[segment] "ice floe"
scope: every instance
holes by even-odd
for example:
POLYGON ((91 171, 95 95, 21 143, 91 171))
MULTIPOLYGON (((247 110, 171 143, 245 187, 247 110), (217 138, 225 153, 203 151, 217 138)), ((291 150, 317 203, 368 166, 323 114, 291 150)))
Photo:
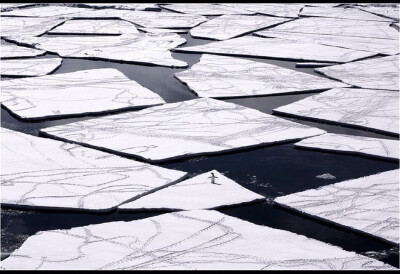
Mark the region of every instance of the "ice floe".
POLYGON ((160 96, 127 77, 116 69, 108 68, 99 69, 85 70, 74 72, 24 79, 6 80, 2 81, 2 105, 11 111, 21 119, 28 119, 63 118, 63 116, 73 116, 120 110, 143 108, 166 103, 160 96))
POLYGON ((398 5, 394 5, 394 6, 369 6, 356 6, 361 10, 366 11, 371 13, 398 21, 399 21, 399 7, 398 5))
POLYGON ((272 4, 256 3, 258 4, 252 3, 249 4, 245 3, 242 3, 238 4, 224 4, 224 5, 232 7, 239 9, 243 9, 256 13, 274 16, 280 17, 297 18, 298 16, 299 11, 304 7, 304 4, 272 4))
POLYGON ((328 173, 323 173, 325 174, 318 175, 315 177, 321 179, 325 179, 329 180, 336 179, 336 177, 328 173))
POLYGON ((45 54, 45 51, 31 48, 24 47, 12 44, 2 44, 1 47, 0 53, 1 59, 15 58, 34 57, 40 56, 45 54))
POLYGON ((65 21, 65 19, 51 18, 42 18, 20 17, 10 17, 0 16, 1 26, 1 36, 2 38, 11 36, 15 37, 26 36, 38 36, 43 34, 55 27, 59 25, 65 21))
POLYGON ((23 8, 31 6, 35 6, 36 4, 31 3, 33 4, 28 3, 24 4, 10 3, 2 3, 0 4, 1 12, 9 11, 14 9, 23 8))
POLYGON ((184 172, 167 169, 146 164, 76 145, 20 133, 2 128, 1 133, 2 158, 1 199, 2 206, 18 208, 91 211, 102 212, 114 209, 122 203, 149 192, 174 182, 184 176, 184 172))
MULTIPOLYGON (((9 59, 1 60, 0 74, 4 77, 24 77, 43 76, 51 73, 58 69, 61 65, 63 59, 56 57, 58 58, 44 58, 14 59, 9 59)), ((5 91, 4 87, 5 79, 2 83, 2 97, 5 91)), ((35 87, 30 87, 29 86, 30 90, 34 90, 35 87)))
POLYGON ((190 30, 190 34, 194 37, 211 39, 220 40, 224 40, 232 38, 255 31, 261 29, 279 24, 291 20, 286 18, 272 17, 260 15, 254 15, 250 16, 244 15, 224 15, 215 18, 204 23, 190 30))
POLYGON ((300 16, 324 17, 330 18, 334 18, 339 20, 342 19, 350 19, 360 21, 358 20, 377 21, 392 22, 393 20, 372 14, 355 8, 329 7, 320 6, 318 7, 306 6, 300 11, 300 16))
POLYGON ((51 5, 53 6, 40 6, 27 9, 18 9, 10 11, 4 12, 3 11, 2 16, 7 16, 30 17, 41 17, 58 18, 87 17, 91 17, 91 14, 97 10, 93 9, 79 8, 74 7, 51 5))
POLYGON ((398 31, 391 27, 389 22, 370 21, 360 20, 356 22, 354 20, 329 18, 315 17, 308 17, 306 18, 301 18, 275 27, 271 30, 282 32, 315 34, 334 35, 350 37, 361 37, 374 38, 398 40, 399 36, 398 31))
POLYGON ((399 135, 399 93, 391 91, 366 89, 344 88, 335 88, 290 104, 276 108, 272 112, 283 114, 310 118, 325 121, 330 121, 339 124, 358 127, 358 128, 371 129, 380 132, 399 135))
POLYGON ((325 75, 331 78, 337 79, 349 84, 364 88, 394 90, 399 91, 399 77, 400 73, 399 60, 399 55, 392 56, 388 56, 380 58, 373 58, 355 62, 316 69, 316 71, 325 75))
POLYGON ((356 50, 366 51, 378 54, 382 54, 393 55, 399 53, 399 40, 364 37, 351 36, 329 35, 321 34, 301 33, 274 31, 274 29, 267 29, 269 30, 259 31, 253 34, 262 37, 272 37, 291 40, 303 42, 307 42, 339 47, 351 49, 356 50))
POLYGON ((289 269, 293 270, 304 269, 310 270, 349 269, 396 269, 377 260, 291 232, 253 224, 212 210, 195 210, 170 213, 144 219, 127 222, 111 222, 63 230, 41 231, 30 237, 6 259, 2 261, 1 269, 31 269, 42 270, 46 269, 137 270, 232 270, 236 269, 257 270, 273 269, 278 270, 289 269))
POLYGON ((371 235, 382 240, 398 245, 399 241, 399 169, 372 175, 321 187, 276 198, 273 202, 313 217, 320 219, 371 235))
POLYGON ((107 3, 109 4, 103 3, 81 3, 77 4, 69 4, 70 6, 87 7, 91 8, 112 9, 134 10, 144 10, 157 11, 162 10, 156 4, 148 3, 131 3, 119 4, 115 4, 107 3))
POLYGON ((162 161, 188 157, 196 155, 205 155, 243 149, 251 147, 300 139, 325 133, 325 131, 286 120, 235 104, 207 98, 201 98, 175 103, 171 103, 146 109, 136 112, 132 112, 71 123, 64 125, 45 128, 40 131, 51 137, 79 143, 125 155, 132 155, 148 161, 162 161))
POLYGON ((126 21, 120 20, 68 20, 63 24, 48 32, 50 34, 76 34, 99 35, 112 35, 131 34, 135 34, 139 33, 134 24, 126 21))
POLYGON ((380 158, 399 160, 399 141, 395 140, 376 138, 338 134, 327 133, 322 135, 305 139, 295 144, 295 147, 305 148, 338 152, 363 155, 380 158))
POLYGON ((247 189, 215 170, 201 174, 150 194, 128 203, 121 205, 118 209, 124 211, 157 209, 186 210, 209 209, 218 208, 224 206, 238 205, 264 199, 264 197, 247 189), (216 178, 212 183, 212 177, 216 178))
POLYGON ((129 34, 117 36, 110 36, 70 37, 66 36, 52 37, 26 37, 10 38, 9 40, 26 45, 56 53, 62 57, 79 58, 124 62, 144 64, 151 64, 172 67, 187 67, 186 63, 172 57, 169 50, 186 42, 186 40, 177 34, 173 33, 147 34, 141 32, 137 34, 129 34))
POLYGON ((340 82, 331 80, 324 77, 320 77, 265 63, 252 61, 240 58, 203 54, 199 63, 195 64, 188 70, 176 73, 175 76, 181 81, 187 84, 190 89, 200 97, 224 98, 229 97, 260 96, 264 95, 290 93, 322 90, 337 87, 344 87, 349 85, 340 82))
POLYGON ((150 28, 138 27, 138 29, 144 32, 149 33, 187 33, 188 31, 188 29, 175 29, 157 28, 150 28))
POLYGON ((289 60, 320 61, 321 62, 348 62, 367 57, 372 56, 372 53, 341 48, 312 43, 302 42, 276 38, 264 38, 252 36, 245 36, 222 41, 211 42, 207 44, 188 47, 175 48, 173 51, 180 52, 209 53, 226 55, 267 58, 273 58, 289 60))
POLYGON ((232 14, 255 14, 242 8, 231 7, 226 5, 217 4, 203 3, 195 3, 185 4, 181 3, 179 4, 174 4, 162 5, 162 8, 182 13, 189 14, 195 14, 199 15, 212 16, 232 14))

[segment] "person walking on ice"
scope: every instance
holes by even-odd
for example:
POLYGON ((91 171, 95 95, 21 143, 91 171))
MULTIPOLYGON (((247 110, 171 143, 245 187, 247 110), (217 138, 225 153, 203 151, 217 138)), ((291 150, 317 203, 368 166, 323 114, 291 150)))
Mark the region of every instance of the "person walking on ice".
POLYGON ((220 185, 221 184, 215 183, 215 178, 219 178, 215 176, 213 172, 211 172, 211 176, 207 178, 211 178, 211 183, 214 184, 220 185))

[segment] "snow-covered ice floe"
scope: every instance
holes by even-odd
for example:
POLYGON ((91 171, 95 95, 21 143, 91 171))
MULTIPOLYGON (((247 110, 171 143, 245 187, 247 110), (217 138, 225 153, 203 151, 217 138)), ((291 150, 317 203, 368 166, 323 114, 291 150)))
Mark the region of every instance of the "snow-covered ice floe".
POLYGON ((304 4, 272 4, 256 3, 258 4, 252 3, 249 4, 245 3, 235 4, 224 4, 224 5, 232 7, 239 9, 244 9, 255 13, 269 15, 279 17, 297 18, 299 12, 304 6, 304 4))
POLYGON ((262 37, 272 37, 291 40, 305 42, 320 44, 331 46, 339 47, 356 50, 372 52, 372 53, 379 54, 393 55, 399 53, 399 40, 389 39, 385 39, 366 37, 350 36, 332 35, 309 33, 298 33, 292 32, 276 31, 272 28, 267 30, 259 31, 253 34, 262 37))
POLYGON ((345 181, 338 183, 296 193, 276 198, 274 202, 284 207, 292 209, 301 213, 355 230, 372 236, 387 242, 399 245, 399 169, 390 171, 384 172, 373 175, 345 181))
POLYGON ((232 38, 255 31, 264 28, 273 26, 281 23, 286 22, 291 19, 276 17, 272 17, 261 15, 254 15, 250 16, 246 15, 224 15, 215 18, 204 23, 190 30, 190 33, 192 37, 220 40, 224 40, 232 38))
POLYGON ((113 9, 132 10, 142 10, 157 11, 162 10, 156 4, 148 3, 127 3, 123 4, 101 3, 81 3, 77 4, 67 4, 70 6, 86 7, 90 8, 109 9, 113 9))
POLYGON ((1 12, 9 11, 15 9, 23 8, 37 5, 32 3, 33 4, 28 3, 24 4, 10 3, 2 3, 0 4, 1 12))
MULTIPOLYGON (((373 21, 377 21, 392 22, 393 20, 372 14, 361 10, 356 8, 340 7, 330 7, 318 6, 320 7, 305 6, 298 15, 302 16, 321 17, 334 18, 338 20, 343 19, 350 19, 359 21, 362 20, 373 21)), ((356 24, 359 22, 355 22, 356 24)))
POLYGON ((188 33, 189 30, 187 29, 176 29, 158 28, 150 28, 138 27, 138 29, 144 32, 149 33, 180 33, 178 34, 184 33, 188 33))
POLYGON ((295 144, 295 147, 307 148, 312 149, 346 153, 353 154, 363 155, 385 159, 390 159, 398 161, 399 157, 399 141, 395 140, 376 138, 338 134, 327 133, 325 134, 305 139, 295 144))
POLYGON ((184 177, 184 172, 153 166, 77 145, 33 136, 1 128, 2 165, 1 188, 1 205, 15 208, 36 209, 69 210, 104 212, 112 210, 122 203, 166 186, 184 177))
POLYGON ((2 16, 30 17, 34 17, 39 18, 37 17, 60 18, 72 18, 87 17, 91 17, 95 14, 96 10, 88 8, 78 8, 74 7, 62 6, 52 5, 54 6, 40 6, 34 7, 27 9, 18 9, 10 11, 4 12, 3 11, 2 16))
POLYGON ((48 32, 50 34, 58 34, 63 35, 68 34, 72 34, 101 35, 112 35, 131 34, 135 34, 139 33, 134 24, 126 21, 120 20, 68 20, 63 24, 48 32))
POLYGON ((305 117, 325 121, 329 121, 343 125, 352 126, 365 129, 371 129, 380 132, 399 135, 399 93, 391 91, 366 89, 344 88, 336 88, 325 92, 311 96, 299 101, 283 106, 277 108, 273 110, 274 113, 285 114, 291 116, 305 117))
POLYGON ((203 54, 200 59, 200 62, 195 64, 188 70, 176 73, 175 76, 181 81, 187 84, 190 89, 200 97, 226 98, 233 97, 259 96, 266 95, 292 93, 308 91, 315 91, 339 87, 347 87, 348 85, 338 81, 334 81, 324 77, 320 77, 265 63, 252 61, 240 58, 203 54))
POLYGON ((211 209, 226 206, 238 205, 264 199, 266 198, 247 189, 215 170, 201 174, 150 194, 142 197, 134 201, 122 205, 118 208, 123 211, 140 210, 162 209, 181 210, 211 209), (213 182, 211 178, 216 177, 213 182))
POLYGON ((116 69, 108 68, 95 69, 24 79, 20 79, 6 80, 2 81, 2 96, 1 101, 2 105, 11 111, 21 119, 29 119, 62 118, 66 116, 84 115, 112 111, 143 108, 166 103, 160 96, 127 77, 116 69))
POLYGON ((392 56, 388 56, 380 58, 374 58, 355 62, 316 69, 316 71, 331 78, 337 79, 349 84, 365 88, 375 89, 394 90, 399 91, 399 77, 400 73, 399 60, 399 55, 392 56))
MULTIPOLYGON (((55 71, 61 66, 62 59, 57 57, 55 58, 44 58, 14 59, 9 59, 1 60, 0 72, 1 76, 6 77, 26 77, 41 76, 49 74, 55 71)), ((5 79, 2 82, 2 96, 4 96, 4 87, 5 79)), ((32 90, 34 90, 34 87, 28 87, 32 90)))
POLYGON ((395 268, 377 260, 291 232, 253 224, 212 210, 196 210, 170 213, 144 219, 127 222, 111 222, 63 230, 41 231, 30 237, 6 259, 2 261, 1 269, 32 269, 41 270, 48 269, 135 270, 224 270, 244 269, 249 270, 285 269, 292 270, 305 269, 309 270, 352 269, 378 269, 394 270, 395 268))
POLYGON ((35 57, 40 56, 45 54, 45 51, 26 47, 24 47, 12 44, 2 44, 1 46, 0 55, 1 59, 18 58, 35 57))
POLYGON ((42 18, 20 17, 10 17, 0 16, 1 26, 1 37, 4 38, 4 37, 9 38, 10 36, 14 37, 27 36, 38 36, 43 34, 55 27, 59 25, 65 21, 65 19, 51 18, 42 18))
POLYGON ((373 14, 399 21, 400 16, 399 15, 399 6, 397 5, 393 6, 368 6, 358 6, 356 7, 362 10, 373 14))
POLYGON ((188 47, 175 48, 173 51, 180 52, 207 53, 227 55, 251 57, 272 58, 290 60, 319 61, 320 62, 348 62, 374 55, 373 53, 342 48, 307 42, 294 41, 285 39, 273 38, 264 38, 252 36, 245 36, 222 41, 211 42, 207 44, 188 47))
POLYGON ((254 14, 254 12, 248 11, 242 8, 238 7, 232 7, 225 5, 221 4, 201 3, 192 3, 188 4, 180 3, 178 4, 174 4, 162 5, 162 8, 173 11, 188 14, 193 14, 209 16, 213 16, 233 14, 254 14))
POLYGON ((110 36, 70 37, 66 36, 52 37, 24 37, 10 38, 9 40, 26 45, 56 53, 62 57, 91 59, 144 64, 150 64, 171 67, 187 67, 186 63, 172 57, 169 50, 186 42, 186 40, 177 34, 173 33, 147 34, 140 33, 136 34, 129 34, 117 36, 110 36))
POLYGON ((40 130, 44 134, 58 139, 67 140, 124 155, 135 156, 143 160, 156 162, 201 155, 205 155, 238 150, 264 145, 296 140, 325 133, 325 131, 296 123, 239 105, 208 98, 201 98, 158 106, 135 112, 126 113, 71 123, 59 126, 50 127, 40 130))
POLYGON ((399 40, 398 32, 394 28, 390 27, 390 22, 369 21, 361 20, 356 21, 354 20, 329 18, 315 17, 305 17, 277 26, 272 29, 274 31, 296 33, 313 34, 336 35, 350 37, 361 37, 374 38, 399 40))

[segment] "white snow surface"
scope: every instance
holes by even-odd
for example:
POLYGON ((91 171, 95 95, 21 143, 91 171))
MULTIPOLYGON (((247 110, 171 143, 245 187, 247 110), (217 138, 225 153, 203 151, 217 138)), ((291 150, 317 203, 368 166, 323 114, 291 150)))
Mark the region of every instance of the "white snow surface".
POLYGON ((77 34, 100 35, 112 35, 131 34, 135 34, 139 33, 134 24, 126 21, 120 20, 68 20, 63 24, 48 32, 51 34, 77 34))
MULTIPOLYGON (((55 58, 44 58, 14 59, 9 59, 1 60, 0 72, 1 76, 16 77, 24 77, 43 76, 51 73, 61 66, 62 59, 57 57, 55 58)), ((4 94, 4 83, 7 80, 2 80, 2 97, 4 94)))
POLYGON ((147 270, 228 270, 241 269, 249 270, 274 269, 278 270, 319 269, 325 270, 334 269, 396 269, 391 266, 371 258, 344 250, 336 246, 331 245, 290 232, 257 225, 214 211, 204 210, 170 213, 131 222, 111 222, 74 228, 67 230, 54 230, 39 232, 27 239, 20 248, 14 251, 11 256, 2 261, 2 269, 35 269, 39 270, 52 269, 147 270))
POLYGON ((240 7, 236 8, 221 4, 201 3, 192 3, 188 4, 184 3, 178 3, 175 4, 162 5, 162 8, 173 11, 188 14, 193 14, 209 16, 213 16, 233 14, 254 14, 254 12, 248 11, 240 7))
POLYGON ((45 51, 26 47, 24 47, 12 44, 2 44, 1 47, 0 53, 0 57, 1 59, 10 58, 17 58, 32 57, 36 57, 45 54, 45 51))
POLYGON ((276 198, 274 201, 282 206, 290 208, 313 217, 344 226, 350 229, 359 231, 373 236, 390 243, 399 244, 399 169, 359 178, 321 187, 276 198))
POLYGON ((322 17, 333 18, 338 20, 343 19, 350 19, 359 21, 362 20, 373 21, 377 21, 392 22, 393 20, 372 14, 361 10, 356 8, 342 7, 331 7, 321 6, 315 7, 309 6, 305 6, 298 15, 303 16, 322 17))
POLYGON ((5 17, 2 12, 2 16, 0 16, 1 28, 1 38, 6 37, 8 38, 13 37, 36 36, 42 35, 48 31, 64 22, 66 19, 53 18, 17 17, 5 17))

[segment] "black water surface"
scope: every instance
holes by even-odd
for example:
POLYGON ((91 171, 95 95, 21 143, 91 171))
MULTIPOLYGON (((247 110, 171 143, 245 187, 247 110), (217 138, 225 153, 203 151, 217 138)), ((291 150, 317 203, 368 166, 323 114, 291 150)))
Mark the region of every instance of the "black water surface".
MULTIPOLYGON (((298 149, 293 148, 293 143, 277 145, 208 157, 195 157, 190 159, 165 163, 163 167, 177 169, 188 172, 193 175, 215 169, 247 188, 267 197, 267 201, 250 205, 219 209, 223 213, 258 224, 286 230, 342 247, 346 250, 353 251, 370 256, 373 252, 383 254, 378 259, 399 268, 398 248, 369 237, 356 233, 274 206, 272 201, 275 197, 322 186, 349 179, 356 178, 398 168, 398 163, 371 159, 361 157, 298 149), (327 173, 336 176, 334 180, 319 179, 315 176, 327 173)), ((157 215, 162 212, 119 213, 115 211, 108 214, 92 214, 69 212, 43 211, 26 211, 3 209, 1 213, 1 259, 5 258, 29 237, 39 231, 58 229, 66 229, 74 227, 116 221, 130 221, 157 215)), ((54 74, 64 73, 88 69, 105 68, 116 68, 130 78, 160 95, 168 103, 197 98, 188 88, 174 77, 174 73, 184 70, 162 67, 68 58, 64 58, 61 66, 54 74)), ((310 96, 310 94, 296 94, 250 98, 230 99, 224 100, 257 109, 270 115, 274 108, 291 103, 310 96)), ((94 118, 86 117, 37 122, 21 122, 1 108, 1 126, 26 133, 36 135, 41 128, 94 118)), ((329 132, 364 136, 397 139, 372 132, 291 118, 290 120, 324 129, 329 132)), ((253 58, 246 59, 269 63, 322 77, 309 68, 295 68, 295 62, 253 58)), ((173 57, 185 61, 191 66, 199 61, 201 54, 173 53, 173 57)), ((209 40, 191 38, 189 34, 181 34, 187 41, 186 46, 197 45, 213 42, 209 40)), ((45 56, 57 56, 52 53, 45 56)))

